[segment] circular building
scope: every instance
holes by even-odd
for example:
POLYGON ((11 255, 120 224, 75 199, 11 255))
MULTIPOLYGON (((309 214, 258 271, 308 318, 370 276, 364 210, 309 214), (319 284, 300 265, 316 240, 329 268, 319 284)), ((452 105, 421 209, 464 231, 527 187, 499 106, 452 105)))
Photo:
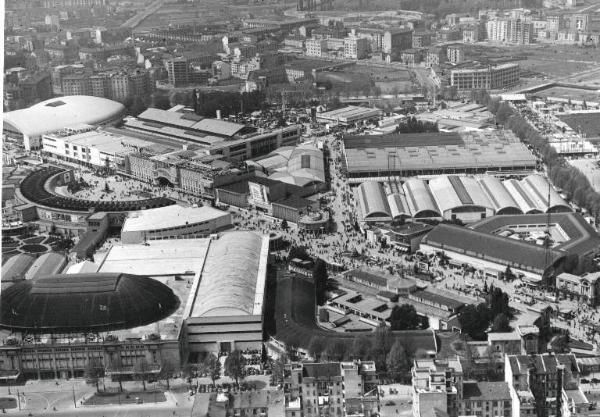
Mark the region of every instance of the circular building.
POLYGON ((172 314, 179 307, 179 300, 170 288, 158 281, 144 276, 116 273, 89 273, 87 274, 58 274, 20 282, 3 291, 1 295, 0 327, 17 331, 38 332, 86 332, 107 331, 137 327, 155 322, 172 314))
POLYGON ((28 108, 8 112, 4 114, 3 134, 22 143, 27 150, 40 149, 42 135, 68 127, 82 124, 97 125, 113 124, 121 120, 126 113, 126 109, 121 103, 103 98, 84 95, 80 96, 67 96, 50 99, 36 104, 28 108))

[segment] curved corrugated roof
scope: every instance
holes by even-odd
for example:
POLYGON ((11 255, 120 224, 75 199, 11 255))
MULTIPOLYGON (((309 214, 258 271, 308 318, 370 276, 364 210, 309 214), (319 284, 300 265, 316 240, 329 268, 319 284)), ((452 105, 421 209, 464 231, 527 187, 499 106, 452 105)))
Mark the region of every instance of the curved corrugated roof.
POLYGON ((2 264, 2 281, 7 282, 21 279, 25 279, 25 274, 35 260, 35 257, 27 254, 19 254, 9 258, 3 266, 2 264))
POLYGON ((430 180, 428 185, 437 205, 442 213, 453 209, 454 208, 459 207, 468 203, 468 201, 462 202, 457 192, 454 188, 449 176, 440 176, 430 180))
POLYGON ((359 185, 358 189, 359 203, 364 217, 366 218, 371 216, 378 217, 386 216, 391 217, 391 211, 383 187, 380 182, 372 181, 366 181, 359 185))
POLYGON ((426 182, 422 180, 414 178, 410 178, 403 185, 403 187, 411 213, 412 213, 413 217, 425 217, 431 214, 436 214, 438 218, 441 214, 426 182))
POLYGON ((67 96, 50 99, 36 104, 28 108, 4 113, 4 123, 12 126, 26 136, 37 136, 81 123, 88 124, 100 124, 124 114, 126 109, 121 103, 103 98, 84 95, 80 96, 67 96))
POLYGON ((520 207, 507 190, 499 179, 493 176, 478 177, 479 184, 492 204, 497 214, 522 214, 520 207))
POLYGON ((29 280, 44 276, 51 275, 59 273, 66 264, 66 256, 57 252, 49 252, 38 257, 26 273, 26 279, 29 280))
POLYGON ((475 206, 485 208, 494 209, 492 204, 474 178, 463 176, 441 176, 434 179, 430 180, 429 185, 431 191, 439 207, 442 212, 465 206, 475 206))
POLYGON ((391 217, 394 220, 403 216, 411 217, 411 213, 408 204, 406 196, 402 193, 394 193, 387 196, 388 203, 390 208, 391 217))
POLYGON ((529 195, 530 191, 523 188, 521 183, 515 179, 503 180, 503 184, 507 190, 511 195, 516 202, 523 213, 526 214, 539 213, 541 211, 536 204, 529 195))
POLYGON ((487 208, 494 210, 494 206, 481 187, 474 177, 460 177, 461 182, 471 199, 474 205, 487 208))
POLYGON ((257 290, 258 280, 265 278, 260 276, 259 266, 261 262, 262 251, 263 243, 263 237, 253 232, 242 231, 225 234, 217 240, 211 241, 200 279, 200 283, 198 289, 192 312, 192 317, 209 316, 249 315, 255 314, 255 301, 257 290))
POLYGON ((539 175, 530 175, 521 180, 521 184, 531 190, 532 199, 535 201, 541 212, 554 211, 572 211, 569 205, 556 191, 549 183, 547 179, 539 175), (548 193, 550 193, 550 199, 548 202, 548 193))

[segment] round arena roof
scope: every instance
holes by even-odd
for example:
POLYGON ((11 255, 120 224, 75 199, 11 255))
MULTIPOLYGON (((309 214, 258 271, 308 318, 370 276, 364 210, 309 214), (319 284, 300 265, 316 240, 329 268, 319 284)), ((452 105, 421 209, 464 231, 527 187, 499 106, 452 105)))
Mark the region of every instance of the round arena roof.
POLYGON ((35 332, 61 331, 66 332, 106 331, 137 327, 155 322, 172 314, 179 305, 179 300, 169 287, 151 278, 134 275, 114 273, 90 273, 86 274, 64 274, 52 275, 33 280, 18 282, 1 293, 0 327, 35 332))
POLYGON ((16 130, 29 137, 37 136, 62 129, 66 127, 81 124, 102 124, 125 115, 125 107, 120 103, 104 98, 89 96, 65 96, 47 100, 36 104, 28 108, 4 113, 4 123, 10 125, 16 130))

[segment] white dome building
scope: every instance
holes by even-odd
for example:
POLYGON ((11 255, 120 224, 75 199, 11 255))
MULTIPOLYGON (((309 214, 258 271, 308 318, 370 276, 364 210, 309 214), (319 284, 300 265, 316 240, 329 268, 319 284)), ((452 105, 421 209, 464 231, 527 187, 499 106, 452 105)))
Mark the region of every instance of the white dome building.
POLYGON ((89 96, 65 96, 51 99, 38 103, 28 108, 5 113, 3 117, 3 135, 21 141, 26 150, 35 150, 41 148, 41 136, 67 127, 84 124, 93 125, 104 125, 118 123, 126 113, 125 107, 120 103, 104 98, 89 96))

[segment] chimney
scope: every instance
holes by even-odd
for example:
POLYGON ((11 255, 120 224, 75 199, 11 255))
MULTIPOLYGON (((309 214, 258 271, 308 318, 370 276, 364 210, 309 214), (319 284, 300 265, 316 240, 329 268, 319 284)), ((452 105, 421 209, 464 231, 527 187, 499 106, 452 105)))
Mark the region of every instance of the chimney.
POLYGON ((216 119, 220 120, 221 118, 221 110, 219 109, 220 110, 216 110, 216 119))

